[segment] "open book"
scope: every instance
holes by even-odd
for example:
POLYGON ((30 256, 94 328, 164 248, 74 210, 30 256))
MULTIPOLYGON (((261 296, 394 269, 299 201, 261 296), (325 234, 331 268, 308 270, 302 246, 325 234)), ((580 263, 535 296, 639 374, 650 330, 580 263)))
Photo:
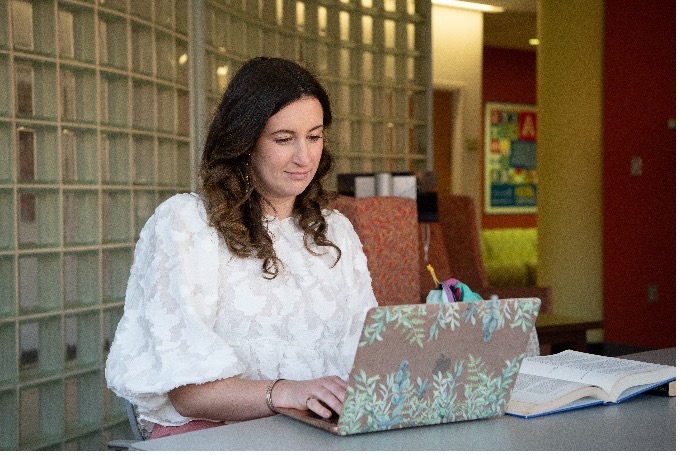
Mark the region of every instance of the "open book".
POLYGON ((607 357, 568 350, 555 355, 532 357, 523 360, 506 413, 526 418, 606 403, 618 403, 646 391, 675 380, 675 367, 618 358, 607 357))

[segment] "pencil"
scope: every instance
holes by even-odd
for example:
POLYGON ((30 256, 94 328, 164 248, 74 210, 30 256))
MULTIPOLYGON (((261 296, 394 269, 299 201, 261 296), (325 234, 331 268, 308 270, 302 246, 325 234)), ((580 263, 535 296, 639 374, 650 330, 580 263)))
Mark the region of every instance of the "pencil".
POLYGON ((436 287, 439 286, 440 283, 436 276, 434 269, 431 264, 427 264, 427 266, 426 266, 432 277, 435 283, 436 287))

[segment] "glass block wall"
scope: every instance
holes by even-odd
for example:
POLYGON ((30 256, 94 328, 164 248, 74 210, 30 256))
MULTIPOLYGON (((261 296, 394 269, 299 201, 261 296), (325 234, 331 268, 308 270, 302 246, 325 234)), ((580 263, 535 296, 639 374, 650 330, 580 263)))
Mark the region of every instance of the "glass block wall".
POLYGON ((335 118, 330 134, 330 147, 337 157, 336 172, 416 171, 427 167, 430 145, 430 1, 423 0, 0 0, 0 99, 0 449, 103 449, 107 440, 131 437, 122 402, 106 388, 103 371, 107 352, 122 311, 126 283, 139 231, 156 206, 170 195, 190 190, 201 141, 201 130, 189 125, 206 124, 230 77, 242 62, 255 55, 276 55, 298 60, 316 72, 331 94, 335 118), (192 106, 205 106, 202 112, 192 112, 192 106), (205 46, 190 46, 205 40, 205 46))
MULTIPOLYGON (((208 118, 215 108, 230 77, 243 61, 258 55, 280 56, 301 62, 318 76, 330 95, 335 121, 326 137, 330 139, 330 149, 337 158, 335 173, 426 170, 430 145, 431 76, 430 67, 430 0, 210 0, 205 2, 205 51, 208 118)), ((335 189, 335 177, 329 179, 329 186, 335 189)))
POLYGON ((130 430, 122 403, 106 388, 103 372, 105 357, 119 319, 135 240, 143 224, 160 201, 179 191, 187 191, 190 185, 189 86, 187 63, 188 32, 186 0, 129 1, 125 0, 70 1, 62 0, 0 0, 0 201, 0 449, 102 449, 108 439, 127 438, 130 430))

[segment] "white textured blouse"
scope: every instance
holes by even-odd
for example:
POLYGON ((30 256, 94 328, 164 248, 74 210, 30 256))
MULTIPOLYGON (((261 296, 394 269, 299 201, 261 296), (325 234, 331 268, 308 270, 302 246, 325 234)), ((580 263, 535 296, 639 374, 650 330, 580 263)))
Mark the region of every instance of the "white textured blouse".
POLYGON ((327 237, 341 249, 342 255, 335 267, 336 250, 326 247, 314 247, 315 256, 305 249, 302 231, 291 217, 280 221, 272 216, 265 219, 277 255, 283 265, 276 279, 262 277, 262 259, 234 257, 216 230, 208 225, 204 204, 197 194, 179 194, 162 203, 144 226, 137 244, 126 293, 124 311, 106 362, 106 377, 109 388, 137 406, 140 420, 171 426, 180 425, 192 420, 177 413, 166 394, 181 385, 198 384, 230 377, 253 379, 283 378, 301 381, 333 374, 348 379, 366 310, 377 305, 361 243, 348 219, 336 211, 324 211, 328 226, 327 237))

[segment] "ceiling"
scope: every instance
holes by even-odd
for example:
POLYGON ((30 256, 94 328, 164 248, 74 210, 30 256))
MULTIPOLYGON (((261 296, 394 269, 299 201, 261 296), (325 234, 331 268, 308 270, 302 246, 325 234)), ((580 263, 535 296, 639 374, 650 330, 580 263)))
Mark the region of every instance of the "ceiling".
POLYGON ((498 47, 529 50, 537 50, 529 44, 529 38, 536 38, 536 22, 537 0, 466 0, 475 3, 482 3, 502 7, 506 10, 502 13, 485 13, 483 25, 483 40, 485 45, 498 47))
POLYGON ((508 10, 502 13, 485 13, 483 21, 483 39, 484 45, 507 48, 530 50, 536 50, 536 47, 529 44, 529 39, 537 37, 536 17, 536 13, 532 12, 512 12, 508 10))
POLYGON ((465 0, 472 3, 476 3, 485 4, 502 7, 508 12, 536 13, 537 5, 537 0, 465 0))

